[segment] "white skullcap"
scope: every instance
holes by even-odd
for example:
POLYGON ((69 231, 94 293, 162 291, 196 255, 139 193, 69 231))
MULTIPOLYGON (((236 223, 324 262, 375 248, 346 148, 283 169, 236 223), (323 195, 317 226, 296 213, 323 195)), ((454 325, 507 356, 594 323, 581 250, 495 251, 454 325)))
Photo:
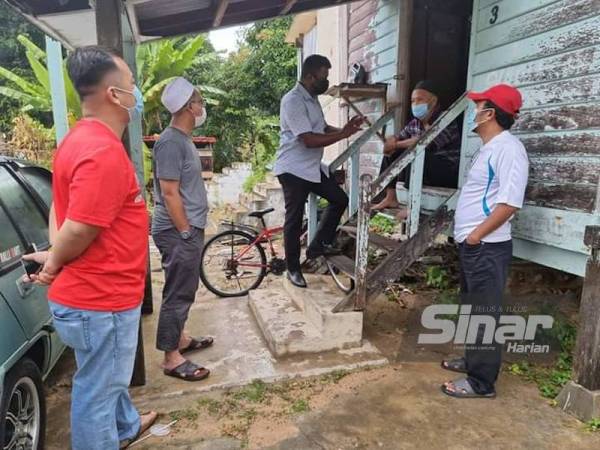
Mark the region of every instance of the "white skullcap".
POLYGON ((170 113, 173 114, 180 110, 191 98, 195 90, 195 88, 189 81, 182 77, 177 77, 167 84, 163 91, 161 98, 161 102, 170 113))

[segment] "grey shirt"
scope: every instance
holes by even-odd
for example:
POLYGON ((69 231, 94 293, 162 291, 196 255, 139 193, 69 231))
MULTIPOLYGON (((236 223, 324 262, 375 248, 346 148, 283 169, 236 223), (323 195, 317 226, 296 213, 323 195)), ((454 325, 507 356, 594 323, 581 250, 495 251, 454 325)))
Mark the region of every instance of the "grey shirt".
POLYGON ((273 171, 274 175, 280 175, 284 173, 289 173, 305 180, 316 183, 321 183, 321 163, 323 156, 323 148, 307 148, 299 136, 305 133, 312 133, 323 134, 327 126, 321 106, 317 98, 314 97, 299 83, 282 98, 280 109, 280 145, 276 155, 276 160, 273 171))
POLYGON ((177 180, 181 183, 179 190, 183 203, 187 218, 191 226, 202 229, 206 227, 208 209, 207 193, 201 174, 201 165, 199 155, 190 137, 180 130, 173 127, 168 127, 161 134, 153 149, 153 165, 154 197, 155 205, 152 224, 152 233, 172 229, 174 225, 167 210, 161 190, 159 180, 177 180))

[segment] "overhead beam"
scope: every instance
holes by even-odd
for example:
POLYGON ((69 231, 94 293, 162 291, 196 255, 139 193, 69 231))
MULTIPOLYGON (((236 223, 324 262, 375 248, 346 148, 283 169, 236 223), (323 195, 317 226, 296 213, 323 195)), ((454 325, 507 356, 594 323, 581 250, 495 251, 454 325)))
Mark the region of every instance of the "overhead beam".
POLYGON ((284 15, 288 14, 293 7, 297 2, 297 0, 287 0, 286 3, 280 13, 280 15, 284 15))
POLYGON ((213 27, 215 28, 220 26, 222 22, 224 16, 229 4, 229 0, 219 0, 219 2, 215 15, 213 22, 213 27))

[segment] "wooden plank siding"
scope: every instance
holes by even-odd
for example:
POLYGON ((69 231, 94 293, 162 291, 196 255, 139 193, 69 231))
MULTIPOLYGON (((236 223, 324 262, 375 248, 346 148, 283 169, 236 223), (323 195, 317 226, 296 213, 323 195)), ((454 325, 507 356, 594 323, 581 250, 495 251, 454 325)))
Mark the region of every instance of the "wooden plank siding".
MULTIPOLYGON (((501 82, 517 86, 523 94, 524 104, 519 118, 513 130, 526 146, 531 163, 530 178, 525 203, 561 210, 594 212, 595 208, 600 170, 600 0, 503 0, 495 1, 481 0, 477 2, 476 32, 472 39, 472 59, 470 63, 470 89, 479 90, 501 82)), ((462 156, 462 175, 481 142, 473 134, 465 133, 462 156)))
MULTIPOLYGON (((397 82, 397 62, 399 34, 398 30, 400 2, 393 0, 367 0, 350 4, 348 22, 348 61, 349 67, 358 62, 364 66, 369 76, 369 82, 374 83, 381 82, 388 83, 388 93, 392 90, 397 82)), ((369 174, 375 177, 378 173, 382 155, 382 142, 375 137, 364 146, 360 155, 360 172, 369 174)), ((383 113, 384 106, 381 101, 367 100, 356 104, 366 116, 373 122, 383 113)), ((387 128, 389 135, 392 131, 394 126, 391 122, 387 128)))

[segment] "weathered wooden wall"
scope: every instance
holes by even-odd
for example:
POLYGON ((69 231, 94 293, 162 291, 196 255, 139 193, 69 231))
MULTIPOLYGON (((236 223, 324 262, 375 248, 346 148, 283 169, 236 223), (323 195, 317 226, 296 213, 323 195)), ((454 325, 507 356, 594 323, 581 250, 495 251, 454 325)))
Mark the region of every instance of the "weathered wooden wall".
MULTIPOLYGON (((523 94, 524 105, 514 130, 527 148, 531 163, 530 180, 527 193, 527 204, 549 207, 554 209, 595 212, 600 164, 600 0, 476 0, 476 30, 472 40, 472 52, 470 66, 470 87, 476 90, 483 89, 495 83, 504 82, 517 86, 523 94)), ((469 135, 463 154, 463 167, 479 145, 476 137, 469 135)))
MULTIPOLYGON (((380 82, 388 83, 389 92, 394 90, 398 81, 395 77, 397 73, 397 60, 399 40, 399 32, 398 28, 400 4, 399 0, 366 0, 352 3, 349 8, 348 27, 348 63, 350 68, 356 62, 361 63, 369 73, 369 82, 375 83, 380 82)), ((368 173, 374 176, 378 173, 382 154, 382 142, 375 138, 364 146, 361 152, 361 173, 368 173)), ((365 113, 374 121, 382 114, 383 106, 381 101, 364 101, 359 104, 361 111, 365 113)), ((393 133, 393 125, 389 125, 388 134, 393 133)))

